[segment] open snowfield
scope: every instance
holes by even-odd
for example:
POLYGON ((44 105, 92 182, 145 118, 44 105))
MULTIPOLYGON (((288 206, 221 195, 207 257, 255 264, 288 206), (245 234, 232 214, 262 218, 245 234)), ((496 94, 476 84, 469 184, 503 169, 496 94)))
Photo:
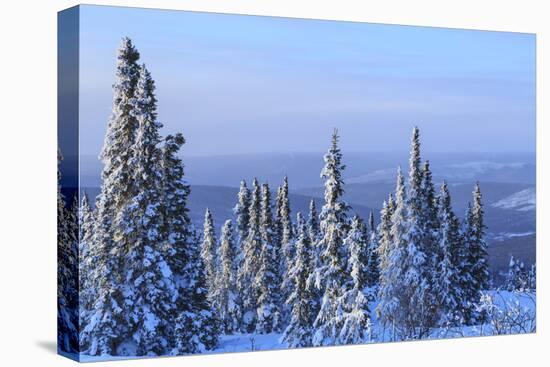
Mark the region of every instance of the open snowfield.
MULTIPOLYGON (((536 331, 536 293, 499 291, 491 291, 486 293, 486 305, 491 319, 483 325, 433 329, 427 339, 485 336, 513 334, 531 333, 536 331)), ((219 345, 215 350, 207 352, 205 354, 287 349, 287 344, 279 342, 282 334, 276 333, 270 334, 244 334, 222 335, 219 340, 219 345)), ((376 317, 373 317, 372 341, 364 344, 399 341, 393 339, 390 333, 378 323, 376 317)), ((149 357, 100 356, 93 356, 81 355, 80 362, 89 362, 109 360, 118 360, 142 358, 151 358, 149 357)), ((371 316, 375 314, 372 310, 376 308, 376 302, 370 302, 371 316)))

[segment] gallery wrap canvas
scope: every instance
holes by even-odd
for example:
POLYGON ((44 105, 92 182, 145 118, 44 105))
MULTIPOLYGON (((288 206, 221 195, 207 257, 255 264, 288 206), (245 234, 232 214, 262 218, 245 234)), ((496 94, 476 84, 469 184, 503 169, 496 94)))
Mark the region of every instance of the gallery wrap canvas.
POLYGON ((252 351, 527 333, 536 332, 535 35, 531 34, 133 8, 80 5, 58 13, 58 354, 81 361, 252 351))

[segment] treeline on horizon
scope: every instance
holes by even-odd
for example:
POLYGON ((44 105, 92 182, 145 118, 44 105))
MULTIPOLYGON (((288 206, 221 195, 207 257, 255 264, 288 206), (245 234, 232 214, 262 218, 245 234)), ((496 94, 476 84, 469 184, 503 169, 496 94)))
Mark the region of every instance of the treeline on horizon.
POLYGON ((489 289, 489 279, 481 187, 475 185, 471 204, 463 222, 453 213, 449 189, 445 182, 436 191, 428 161, 423 162, 420 155, 420 132, 416 127, 413 132, 407 180, 398 168, 396 188, 383 204, 378 226, 372 213, 367 220, 351 213, 352 209, 344 200, 343 164, 338 132, 334 130, 321 173, 324 184, 324 204, 318 214, 312 199, 307 215, 292 213, 288 195, 289 179, 285 177, 273 200, 269 183, 241 181, 234 218, 225 221, 217 238, 210 210, 206 210, 203 232, 198 234, 190 222, 187 201, 191 189, 184 179, 184 164, 177 154, 185 142, 181 134, 161 136, 154 82, 145 65, 139 64, 139 54, 129 38, 124 38, 118 52, 113 108, 101 154, 103 165, 101 191, 92 210, 86 195, 68 207, 58 186, 58 346, 63 352, 96 355, 156 355, 198 353, 216 348, 221 334, 244 333, 282 333, 281 342, 293 347, 351 344, 377 340, 372 325, 374 316, 391 334, 392 341, 426 338, 432 328, 481 324, 487 318, 479 306, 483 291, 489 289), (374 299, 378 302, 375 309, 368 309, 374 299))

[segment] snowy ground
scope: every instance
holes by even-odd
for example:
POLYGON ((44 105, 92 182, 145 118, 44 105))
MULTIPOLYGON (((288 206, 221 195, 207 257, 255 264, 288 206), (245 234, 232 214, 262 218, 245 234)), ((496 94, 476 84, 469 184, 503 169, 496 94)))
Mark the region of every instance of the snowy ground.
MULTIPOLYGON (((486 307, 493 320, 483 325, 445 329, 433 329, 427 339, 482 336, 505 334, 532 333, 536 328, 535 320, 536 312, 536 293, 525 293, 501 291, 491 291, 486 294, 486 307)), ((287 345, 279 341, 282 334, 236 334, 234 335, 221 335, 218 348, 207 353, 222 353, 285 349, 287 345)), ((374 317, 372 330, 373 340, 369 343, 389 342, 394 340, 388 331, 384 331, 374 317)), ((97 357, 81 355, 80 362, 88 362, 104 360, 131 359, 141 357, 115 357, 107 356, 97 357)), ((373 301, 370 306, 372 311, 377 306, 373 301)))

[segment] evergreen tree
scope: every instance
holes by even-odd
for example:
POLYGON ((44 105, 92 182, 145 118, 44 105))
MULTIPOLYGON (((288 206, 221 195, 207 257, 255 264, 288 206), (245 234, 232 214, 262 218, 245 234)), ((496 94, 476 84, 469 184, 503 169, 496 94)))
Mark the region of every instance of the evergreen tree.
POLYGON ((238 330, 241 313, 236 286, 236 281, 237 269, 235 261, 236 251, 236 244, 232 222, 231 220, 227 220, 222 227, 219 256, 220 258, 220 269, 216 278, 216 282, 212 298, 212 306, 216 309, 223 333, 230 334, 238 330))
MULTIPOLYGON (((79 323, 78 308, 78 225, 73 208, 68 208, 61 187, 61 174, 58 167, 57 213, 57 259, 58 263, 57 272, 57 295, 58 299, 57 308, 57 337, 58 349, 68 353, 77 353, 79 349, 78 327, 79 323)), ((58 166, 63 158, 61 153, 58 149, 58 166)), ((72 205, 78 205, 78 201, 72 205)))
POLYGON ((293 225, 291 219, 291 212, 289 200, 289 194, 288 177, 285 175, 282 185, 278 188, 276 202, 276 211, 275 226, 276 230, 275 237, 275 241, 279 245, 274 251, 279 254, 279 266, 278 279, 275 281, 280 285, 281 301, 280 307, 284 323, 288 322, 289 314, 290 311, 284 302, 291 294, 293 284, 289 275, 290 268, 293 266, 295 254, 295 243, 293 225))
POLYGON ((243 179, 240 183, 240 187, 238 195, 238 201, 236 205, 233 210, 236 217, 238 240, 240 244, 247 238, 250 216, 249 210, 250 202, 250 191, 247 187, 246 183, 243 179))
POLYGON ((368 257, 367 284, 369 287, 373 287, 379 284, 380 268, 380 264, 378 252, 378 235, 373 212, 370 212, 368 229, 371 231, 368 234, 368 245, 367 249, 369 258, 368 257))
POLYGON ((345 240, 344 244, 350 251, 348 266, 352 280, 348 290, 344 294, 340 302, 344 305, 340 308, 344 311, 342 315, 341 330, 339 331, 338 344, 353 344, 367 341, 370 336, 371 330, 371 324, 369 314, 368 301, 363 292, 368 282, 368 239, 365 225, 357 215, 352 219, 352 223, 348 235, 345 240))
POLYGON ((390 194, 387 201, 383 201, 383 206, 380 215, 380 223, 378 227, 378 244, 377 251, 379 262, 380 273, 387 268, 388 264, 389 251, 391 247, 392 241, 391 235, 392 221, 392 217, 395 207, 394 199, 392 194, 390 194))
POLYGON ((321 252, 321 262, 315 273, 315 284, 322 294, 320 310, 314 323, 316 331, 313 340, 313 345, 331 345, 338 342, 338 332, 341 322, 340 316, 341 310, 340 300, 345 291, 345 286, 348 282, 348 276, 346 272, 346 265, 347 254, 342 244, 347 232, 347 204, 341 199, 344 192, 342 174, 345 167, 342 163, 342 155, 338 145, 339 135, 335 129, 332 138, 332 144, 324 158, 325 164, 320 176, 325 179, 325 203, 322 209, 320 225, 321 235, 317 247, 321 252))
POLYGON ((190 191, 189 185, 184 181, 184 166, 177 154, 185 142, 184 137, 179 133, 174 135, 169 135, 165 138, 162 149, 163 185, 163 202, 165 233, 169 233, 167 251, 167 259, 174 278, 178 293, 178 298, 175 304, 177 311, 172 311, 170 318, 173 328, 170 340, 174 343, 171 354, 196 353, 214 348, 217 344, 218 325, 215 316, 211 311, 211 306, 206 297, 206 290, 204 268, 200 254, 200 240, 194 231, 189 216, 187 201, 190 191))
POLYGON ((461 304, 462 296, 460 280, 460 260, 458 255, 461 247, 460 222, 453 212, 451 204, 451 197, 446 183, 444 182, 441 187, 440 193, 438 199, 438 222, 440 223, 439 234, 439 244, 437 252, 439 256, 436 263, 433 295, 438 305, 438 316, 439 324, 443 326, 453 326, 459 324, 462 316, 461 311, 461 304))
POLYGON ((385 328, 389 327, 395 339, 397 331, 407 337, 410 325, 406 325, 409 313, 409 305, 408 299, 410 290, 405 289, 407 285, 404 278, 405 272, 405 261, 407 254, 408 239, 407 236, 407 223, 406 190, 403 176, 400 167, 398 170, 395 201, 392 211, 390 235, 391 240, 386 244, 382 244, 383 251, 382 264, 380 278, 380 286, 378 294, 379 303, 376 309, 378 318, 385 328))
POLYGON ((128 245, 126 250, 124 266, 126 277, 124 285, 124 303, 129 320, 130 336, 137 343, 136 355, 159 355, 164 353, 170 341, 171 331, 170 316, 175 310, 173 306, 177 299, 177 292, 172 272, 168 264, 163 250, 166 239, 162 231, 162 181, 161 152, 158 146, 161 140, 159 132, 161 125, 157 121, 155 90, 154 83, 148 70, 143 65, 139 71, 139 77, 135 90, 135 95, 131 102, 133 106, 131 113, 138 125, 131 150, 132 181, 136 189, 135 194, 123 208, 121 212, 121 227, 128 245))
POLYGON ((517 259, 511 256, 509 264, 509 270, 506 278, 506 282, 505 286, 507 290, 512 292, 517 291, 523 292, 529 289, 529 274, 525 270, 524 263, 517 259))
POLYGON ((310 199, 309 212, 307 223, 307 229, 310 239, 311 243, 316 243, 319 239, 320 230, 319 225, 318 216, 314 199, 310 199))
POLYGON ((216 254, 217 242, 213 220, 210 209, 207 208, 205 213, 203 239, 201 251, 201 255, 205 268, 206 279, 205 277, 206 284, 209 294, 213 293, 217 272, 217 259, 216 254))
MULTIPOLYGON (((94 221, 94 213, 89 204, 88 195, 84 192, 81 202, 79 213, 79 247, 78 251, 79 259, 79 271, 80 325, 87 325, 89 322, 89 315, 96 297, 96 292, 91 277, 91 273, 96 264, 95 259, 96 255, 94 249, 94 245, 92 241, 93 237, 94 221)), ((89 334, 81 333, 79 340, 80 344, 80 350, 86 351, 90 346, 89 334)))
MULTIPOLYGON (((281 280, 284 279, 288 279, 288 271, 293 266, 295 251, 293 237, 293 230, 291 218, 291 213, 288 194, 289 194, 288 177, 284 176, 283 185, 279 188, 276 203, 276 242, 278 241, 280 245, 280 252, 283 255, 284 259, 281 263, 281 268, 284 274, 281 280)), ((282 288, 285 298, 288 297, 289 293, 285 292, 286 288, 282 288)), ((275 252, 279 252, 279 250, 275 248, 275 252)))
POLYGON ((407 240, 406 256, 403 265, 405 271, 404 276, 407 282, 406 287, 409 297, 409 307, 408 312, 415 312, 409 317, 410 323, 409 328, 411 332, 419 327, 419 336, 425 332, 428 327, 433 326, 435 314, 434 306, 436 301, 432 298, 431 287, 433 283, 433 270, 431 260, 433 245, 427 229, 428 217, 425 193, 422 186, 423 178, 421 167, 419 129, 415 126, 413 133, 409 163, 409 172, 407 202, 407 222, 406 226, 407 240))
POLYGON ((283 253, 286 259, 292 262, 294 253, 293 242, 292 244, 293 231, 290 206, 288 194, 289 195, 288 178, 286 175, 284 178, 283 185, 278 189, 277 204, 277 213, 276 217, 277 229, 283 253))
POLYGON ((200 240, 198 235, 194 234, 193 239, 190 243, 189 250, 190 258, 186 268, 185 273, 189 282, 189 309, 180 313, 175 321, 174 330, 174 347, 171 353, 173 355, 193 353, 200 353, 205 351, 214 349, 218 344, 219 338, 219 321, 211 310, 211 305, 207 297, 208 292, 205 267, 201 254, 200 240))
POLYGON ((92 273, 93 282, 98 292, 96 301, 90 315, 90 322, 82 331, 91 335, 90 355, 116 355, 117 345, 130 336, 128 313, 124 311, 125 304, 122 284, 125 280, 125 249, 131 245, 124 233, 124 225, 120 223, 121 212, 135 194, 131 162, 133 145, 138 125, 135 117, 132 113, 135 88, 139 77, 138 53, 129 38, 124 38, 118 51, 116 78, 114 86, 113 112, 109 122, 103 148, 100 156, 103 162, 101 193, 96 200, 97 216, 93 242, 97 249, 97 264, 92 273))
POLYGON ((422 209, 421 207, 423 229, 422 230, 423 244, 422 249, 426 256, 424 275, 427 283, 427 287, 423 303, 428 310, 424 323, 431 326, 435 326, 439 318, 437 311, 440 305, 436 295, 434 288, 438 286, 438 277, 436 269, 443 257, 439 243, 438 232, 439 228, 438 211, 438 200, 436 197, 429 161, 426 161, 422 168, 422 177, 420 189, 422 197, 422 209))
POLYGON ((356 214, 352 219, 351 226, 346 238, 344 240, 344 247, 350 250, 350 255, 348 265, 348 270, 353 284, 362 290, 368 285, 368 265, 369 261, 368 244, 368 234, 364 222, 356 214))
POLYGON ((282 326, 282 318, 280 306, 281 301, 280 290, 280 268, 278 248, 274 245, 275 239, 275 233, 271 208, 271 196, 269 187, 266 182, 262 186, 260 228, 261 248, 258 272, 254 281, 258 293, 257 306, 257 317, 256 332, 261 333, 268 333, 281 331, 282 326))
POLYGON ((242 300, 243 316, 241 329, 246 332, 250 332, 255 331, 258 293, 254 279, 255 275, 259 273, 260 264, 259 260, 262 249, 262 236, 260 228, 261 212, 261 190, 257 180, 254 178, 249 210, 249 225, 247 237, 242 246, 243 260, 238 273, 238 289, 242 300))
POLYGON ((311 237, 302 218, 300 212, 297 215, 297 231, 296 254, 294 263, 289 270, 289 276, 293 283, 292 292, 286 301, 291 308, 291 315, 289 324, 286 328, 281 338, 281 342, 286 342, 289 347, 307 347, 312 346, 313 329, 312 327, 316 314, 316 305, 317 301, 316 294, 308 281, 309 276, 313 269, 314 264, 312 258, 311 237))
POLYGON ((191 189, 184 179, 184 166, 177 154, 185 142, 183 135, 178 133, 174 135, 165 136, 161 152, 162 178, 161 186, 162 190, 161 207, 162 215, 164 219, 162 232, 167 235, 165 253, 166 260, 172 272, 178 296, 175 306, 177 311, 173 312, 173 318, 190 308, 189 301, 189 286, 190 282, 186 270, 187 265, 191 260, 192 255, 190 249, 193 238, 193 231, 187 206, 187 200, 191 189))
POLYGON ((479 303, 483 291, 488 289, 489 281, 487 245, 485 241, 485 235, 484 212, 482 202, 482 197, 479 184, 476 184, 473 193, 473 204, 468 207, 465 226, 464 235, 466 255, 466 261, 469 267, 470 278, 465 290, 466 304, 468 308, 466 314, 466 323, 475 323, 484 319, 484 315, 476 314, 475 309, 479 303))

